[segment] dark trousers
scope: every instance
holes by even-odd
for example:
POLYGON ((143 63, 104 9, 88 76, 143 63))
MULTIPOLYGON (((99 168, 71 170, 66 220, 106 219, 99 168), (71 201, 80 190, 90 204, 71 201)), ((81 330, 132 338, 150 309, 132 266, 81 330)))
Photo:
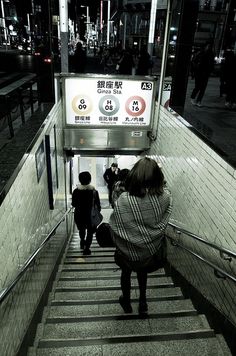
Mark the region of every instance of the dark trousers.
POLYGON ((79 231, 80 240, 85 243, 85 248, 90 248, 92 242, 94 230, 91 228, 87 228, 86 230, 86 227, 81 227, 80 226, 79 231), (87 231, 87 235, 86 233, 87 231))
MULTIPOLYGON (((129 302, 130 301, 131 285, 131 275, 132 271, 130 269, 126 268, 122 268, 121 273, 121 288, 123 295, 124 299, 129 302)), ((139 297, 139 301, 144 302, 146 302, 146 297, 147 277, 147 272, 142 271, 139 272, 137 272, 137 276, 139 287, 139 291, 140 295, 139 297)))
POLYGON ((203 97, 207 86, 209 76, 199 76, 201 77, 196 76, 195 79, 195 86, 193 90, 191 95, 191 99, 196 99, 197 102, 201 102, 201 101, 203 97), (197 99, 196 97, 197 95, 197 99))
POLYGON ((226 102, 232 103, 231 104, 236 102, 235 87, 235 83, 231 81, 230 82, 226 82, 226 102))
POLYGON ((112 187, 109 187, 108 185, 108 196, 109 202, 112 206, 112 191, 113 191, 112 187))

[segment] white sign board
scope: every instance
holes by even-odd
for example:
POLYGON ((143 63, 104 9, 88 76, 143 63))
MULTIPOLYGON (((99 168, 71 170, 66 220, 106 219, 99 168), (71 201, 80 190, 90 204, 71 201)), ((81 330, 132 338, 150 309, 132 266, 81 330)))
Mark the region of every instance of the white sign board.
POLYGON ((170 96, 171 90, 171 82, 172 84, 171 78, 168 77, 164 79, 163 90, 161 99, 161 103, 167 110, 169 107, 170 96))
POLYGON ((144 127, 150 124, 153 103, 154 83, 152 80, 130 80, 119 78, 107 78, 103 77, 91 78, 70 78, 65 78, 65 94, 66 116, 66 124, 71 125, 94 126, 140 126, 144 127))

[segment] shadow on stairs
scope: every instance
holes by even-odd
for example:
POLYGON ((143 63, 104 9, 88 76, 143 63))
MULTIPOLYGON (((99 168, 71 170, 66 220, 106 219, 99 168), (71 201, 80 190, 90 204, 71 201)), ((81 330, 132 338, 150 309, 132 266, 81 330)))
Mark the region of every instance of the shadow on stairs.
POLYGON ((175 286, 171 278, 162 270, 149 274, 147 293, 147 298, 149 309, 149 314, 147 318, 140 318, 138 311, 138 286, 135 273, 132 277, 132 297, 133 314, 124 314, 118 302, 120 294, 120 271, 114 261, 113 257, 114 251, 110 248, 100 248, 96 243, 92 244, 92 254, 84 257, 79 247, 79 235, 75 233, 67 248, 56 278, 48 303, 44 310, 42 321, 38 326, 33 346, 28 349, 28 356, 87 356, 124 356, 173 355, 190 356, 199 355, 226 356, 231 354, 222 336, 217 334, 211 329, 205 316, 197 313, 190 299, 185 299, 180 288, 175 286))

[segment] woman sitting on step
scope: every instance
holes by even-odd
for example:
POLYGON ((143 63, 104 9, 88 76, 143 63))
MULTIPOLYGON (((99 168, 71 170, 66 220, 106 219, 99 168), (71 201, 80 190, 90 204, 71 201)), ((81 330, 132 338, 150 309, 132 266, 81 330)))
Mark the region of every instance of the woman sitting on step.
POLYGON ((121 269, 121 285, 122 295, 118 300, 125 313, 132 313, 132 307, 130 302, 131 282, 131 275, 132 271, 137 272, 137 276, 140 294, 139 299, 139 314, 146 314, 148 310, 146 298, 147 274, 163 267, 166 260, 166 243, 164 234, 170 215, 172 208, 172 200, 170 192, 164 186, 164 175, 155 160, 146 157, 141 159, 137 162, 129 173, 125 183, 126 191, 121 194, 116 203, 110 218, 110 225, 113 232, 113 240, 116 247, 115 256, 115 262, 121 269))

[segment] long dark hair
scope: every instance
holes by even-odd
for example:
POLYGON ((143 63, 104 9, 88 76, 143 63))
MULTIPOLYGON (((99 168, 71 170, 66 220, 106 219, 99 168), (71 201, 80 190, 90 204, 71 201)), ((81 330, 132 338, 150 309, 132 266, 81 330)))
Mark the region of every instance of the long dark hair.
POLYGON ((125 168, 123 170, 122 168, 118 174, 118 181, 122 182, 124 184, 127 177, 130 171, 129 169, 125 168))
POLYGON ((156 161, 150 158, 146 157, 139 160, 134 166, 129 173, 126 179, 125 185, 126 191, 128 191, 130 195, 138 196, 139 197, 143 197, 147 194, 155 194, 159 195, 163 193, 164 176, 161 170, 156 161))

